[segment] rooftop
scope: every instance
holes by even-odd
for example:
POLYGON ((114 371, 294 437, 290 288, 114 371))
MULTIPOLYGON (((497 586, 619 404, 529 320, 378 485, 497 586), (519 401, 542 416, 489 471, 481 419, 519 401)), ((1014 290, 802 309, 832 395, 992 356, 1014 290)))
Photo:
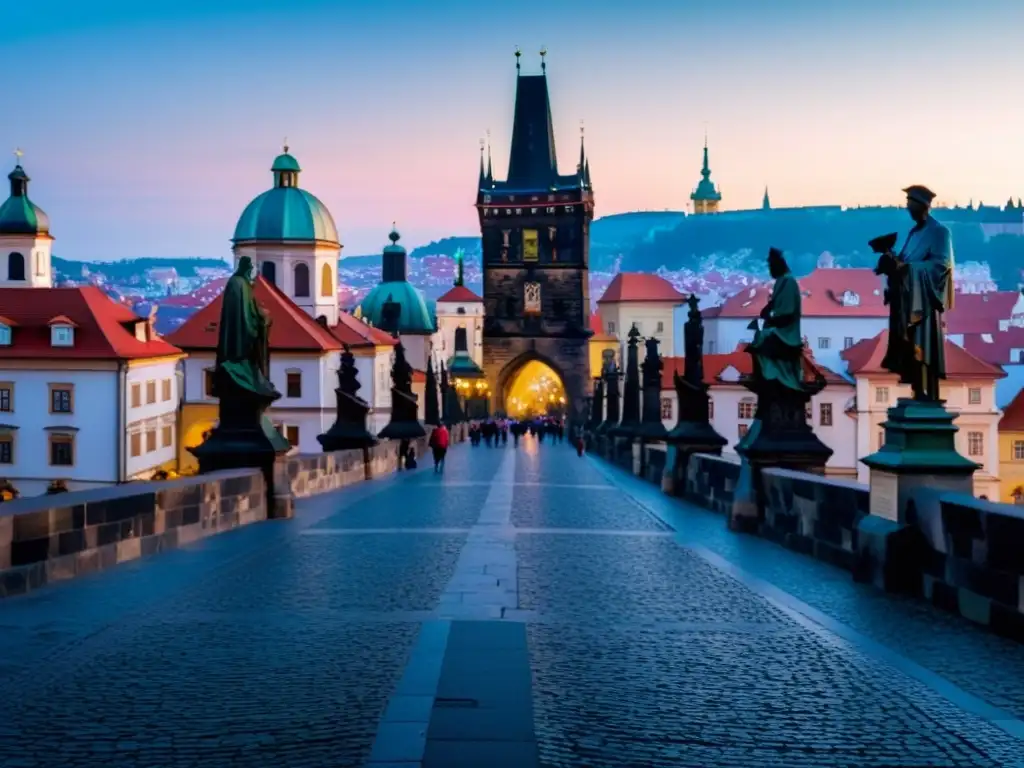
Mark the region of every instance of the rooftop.
MULTIPOLYGON (((839 353, 846 364, 850 375, 879 374, 889 374, 881 367, 888 343, 888 331, 886 330, 869 339, 864 339, 839 353)), ((1005 372, 999 367, 988 363, 947 339, 945 343, 945 355, 948 379, 995 379, 1005 377, 1005 372)))
MULTIPOLYGON (((888 308, 884 303, 884 281, 869 268, 818 268, 799 280, 802 297, 802 316, 807 317, 888 317, 888 308)), ((723 318, 748 318, 757 317, 771 295, 772 282, 765 282, 744 289, 730 297, 721 305, 718 315, 723 318)), ((706 318, 714 316, 705 310, 703 314, 706 318)))
POLYGON ((114 301, 95 285, 69 288, 0 289, 1 323, 12 328, 11 345, 0 345, 0 359, 91 359, 124 360, 154 358, 181 354, 181 350, 156 334, 150 327, 147 320, 138 316, 127 307, 114 301), (50 327, 55 324, 65 324, 74 328, 73 344, 66 346, 53 346, 50 327), (139 323, 145 324, 141 330, 142 340, 136 335, 139 323))
POLYGON ((1009 431, 1018 432, 1024 432, 1024 389, 1022 389, 1004 410, 999 425, 999 431, 1005 432, 1009 431))
POLYGON ((951 334, 994 333, 1000 331, 1000 322, 1011 318, 1018 303, 1024 311, 1024 302, 1019 291, 994 291, 982 293, 955 293, 954 306, 945 316, 947 332, 951 334))
POLYGON ((622 272, 615 276, 597 304, 640 302, 667 302, 680 303, 686 300, 686 296, 677 290, 669 281, 655 274, 632 272, 622 272))
POLYGON ((589 325, 592 335, 589 340, 594 341, 605 342, 608 341, 618 341, 617 337, 604 331, 601 318, 599 314, 595 313, 590 316, 589 325))
MULTIPOLYGON (((742 345, 731 353, 703 355, 704 382, 710 385, 725 383, 721 376, 727 369, 732 368, 741 376, 750 376, 753 372, 751 356, 745 350, 746 345, 742 345)), ((817 362, 809 352, 805 352, 804 361, 805 380, 809 382, 814 381, 818 372, 824 377, 829 385, 841 385, 852 386, 851 382, 817 362)), ((663 357, 664 367, 662 373, 662 390, 674 389, 674 373, 684 375, 685 357, 663 357)))
POLYGON ((464 285, 456 285, 450 289, 436 300, 436 303, 482 303, 483 299, 464 285))

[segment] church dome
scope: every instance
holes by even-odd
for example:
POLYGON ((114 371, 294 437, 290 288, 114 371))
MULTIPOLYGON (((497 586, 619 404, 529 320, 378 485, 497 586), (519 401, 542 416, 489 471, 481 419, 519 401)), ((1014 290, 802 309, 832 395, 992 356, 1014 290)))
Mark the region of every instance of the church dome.
POLYGON ((422 294, 407 280, 407 255, 405 249, 398 244, 400 234, 393 228, 389 236, 391 244, 383 249, 383 281, 372 289, 358 306, 361 317, 375 326, 393 333, 419 335, 429 335, 435 331, 435 323, 422 294))
POLYGON ((340 243, 335 223, 327 207, 314 195, 298 187, 298 179, 301 169, 295 157, 289 154, 287 145, 284 152, 275 159, 271 169, 274 177, 274 187, 254 199, 244 210, 235 229, 233 240, 236 244, 248 241, 287 241, 324 242, 336 245, 340 243))
POLYGON ((10 196, 0 207, 0 235, 49 234, 49 219, 46 213, 29 199, 27 189, 30 179, 19 163, 8 176, 11 190, 10 196))

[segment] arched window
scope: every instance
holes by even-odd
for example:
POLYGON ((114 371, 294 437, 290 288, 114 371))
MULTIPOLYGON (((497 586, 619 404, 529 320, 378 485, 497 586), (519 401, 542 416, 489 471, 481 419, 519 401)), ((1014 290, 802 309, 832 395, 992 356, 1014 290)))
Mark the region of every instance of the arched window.
POLYGON ((8 280, 15 281, 25 281, 25 259, 22 253, 15 252, 9 254, 8 263, 8 280))
POLYGON ((261 274, 265 280, 272 284, 276 285, 276 264, 271 261, 264 261, 261 266, 261 274))
POLYGON ((332 269, 329 263, 325 263, 322 268, 321 285, 321 297, 331 297, 335 294, 332 269))
POLYGON ((310 297, 310 274, 308 265, 301 262, 295 265, 294 272, 294 293, 295 297, 310 297))

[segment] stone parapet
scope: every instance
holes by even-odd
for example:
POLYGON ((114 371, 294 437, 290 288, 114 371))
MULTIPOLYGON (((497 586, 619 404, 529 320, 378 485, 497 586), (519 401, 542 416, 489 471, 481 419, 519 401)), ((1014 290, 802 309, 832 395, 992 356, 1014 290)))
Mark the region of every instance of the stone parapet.
POLYGON ((22 499, 0 505, 0 597, 17 595, 55 581, 69 579, 154 553, 183 546, 206 536, 267 519, 266 491, 263 474, 258 470, 230 470, 158 483, 132 483, 115 487, 22 499))

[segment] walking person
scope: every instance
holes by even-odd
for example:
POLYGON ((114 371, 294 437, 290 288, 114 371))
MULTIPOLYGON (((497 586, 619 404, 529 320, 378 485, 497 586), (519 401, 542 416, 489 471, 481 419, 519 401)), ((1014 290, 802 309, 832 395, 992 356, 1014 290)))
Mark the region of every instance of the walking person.
POLYGON ((445 459, 450 440, 450 435, 446 426, 443 423, 434 429, 431 433, 429 441, 429 445, 432 450, 435 474, 443 472, 445 459))

